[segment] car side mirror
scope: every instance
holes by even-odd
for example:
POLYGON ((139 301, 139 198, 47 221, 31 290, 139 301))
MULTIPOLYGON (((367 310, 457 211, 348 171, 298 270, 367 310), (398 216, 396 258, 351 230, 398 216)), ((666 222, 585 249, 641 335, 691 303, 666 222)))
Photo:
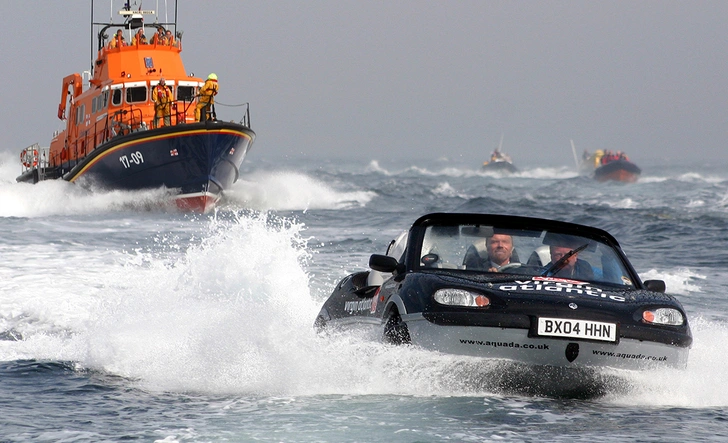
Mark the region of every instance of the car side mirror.
POLYGON ((396 259, 390 256, 377 254, 371 254, 369 261, 369 267, 376 271, 388 273, 402 272, 404 266, 398 263, 396 259))
POLYGON ((647 280, 643 282, 646 288, 651 291, 656 292, 664 293, 666 290, 666 286, 664 281, 662 280, 647 280))

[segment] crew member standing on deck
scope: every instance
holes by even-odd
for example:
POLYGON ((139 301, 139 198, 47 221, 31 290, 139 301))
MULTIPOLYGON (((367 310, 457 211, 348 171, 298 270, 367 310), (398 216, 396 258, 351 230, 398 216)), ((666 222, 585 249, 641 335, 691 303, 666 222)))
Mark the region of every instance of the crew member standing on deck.
POLYGON ((198 103, 195 109, 195 121, 201 121, 207 120, 207 114, 210 108, 214 103, 214 96, 217 95, 219 87, 216 74, 211 73, 202 87, 199 92, 199 98, 198 103), (201 117, 201 111, 204 112, 204 120, 201 117))
POLYGON ((164 78, 161 78, 159 82, 152 90, 152 99, 155 105, 155 115, 153 123, 153 128, 159 128, 159 119, 163 119, 163 126, 171 126, 171 105, 173 98, 172 92, 169 86, 167 86, 164 78))

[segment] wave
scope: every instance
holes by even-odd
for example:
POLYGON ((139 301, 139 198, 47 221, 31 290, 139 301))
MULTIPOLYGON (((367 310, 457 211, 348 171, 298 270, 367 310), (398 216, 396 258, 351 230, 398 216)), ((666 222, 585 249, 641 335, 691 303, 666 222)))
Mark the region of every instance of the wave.
MULTIPOLYGON (((108 211, 137 210, 156 210, 177 212, 171 191, 161 189, 137 191, 111 191, 89 190, 62 180, 49 180, 37 184, 17 183, 13 181, 0 181, 0 217, 42 217, 54 215, 76 215, 91 214, 108 211)), ((343 209, 364 207, 377 195, 374 191, 362 190, 341 191, 330 185, 302 173, 279 171, 275 172, 254 172, 241 180, 225 193, 220 207, 236 210, 242 207, 261 211, 278 210, 343 209)), ((9 169, 5 166, 0 166, 0 170, 9 169)))
MULTIPOLYGON (((270 390, 270 377, 275 379, 297 364, 295 350, 304 348, 300 340, 307 340, 316 309, 308 289, 308 277, 302 266, 309 258, 305 242, 300 235, 303 226, 292 221, 264 215, 241 216, 232 223, 213 218, 209 223, 209 234, 198 244, 181 253, 160 258, 154 250, 128 251, 117 263, 103 264, 103 291, 99 294, 94 287, 77 286, 84 280, 77 275, 88 273, 76 270, 76 290, 49 293, 39 288, 46 283, 38 281, 20 287, 4 300, 1 318, 14 318, 13 330, 23 333, 15 339, 0 341, 0 360, 72 361, 87 369, 101 371, 139 381, 143 385, 163 390, 224 391, 229 389, 270 390), (55 302, 43 307, 38 296, 29 303, 27 295, 36 293, 53 298, 55 302), (50 311, 56 303, 67 307, 62 313, 50 311)), ((171 238, 170 251, 178 242, 171 238)))
POLYGON ((578 177, 578 173, 571 168, 565 167, 540 167, 524 168, 517 172, 510 174, 505 174, 495 171, 484 171, 480 169, 474 169, 466 167, 450 166, 444 166, 426 167, 414 165, 395 170, 387 169, 381 166, 377 160, 372 160, 364 171, 368 173, 377 173, 386 176, 414 175, 425 176, 439 176, 463 178, 481 177, 504 178, 557 179, 565 179, 578 177))
POLYGON ((656 183, 661 183, 669 181, 675 181, 685 183, 698 183, 717 184, 726 182, 726 177, 715 175, 708 175, 696 172, 689 172, 676 175, 677 176, 648 176, 642 175, 639 180, 639 183, 647 184, 656 183))
POLYGON ((168 191, 162 189, 139 191, 91 191, 63 180, 49 180, 34 185, 26 183, 0 183, 0 217, 44 217, 54 215, 76 215, 91 214, 109 211, 118 211, 130 209, 139 210, 148 210, 156 208, 176 208, 171 200, 172 194, 168 191))
POLYGON ((631 198, 627 197, 628 198, 624 198, 614 201, 608 201, 605 199, 600 202, 600 203, 595 201, 594 204, 599 204, 607 206, 611 208, 622 209, 634 209, 640 206, 638 202, 631 198))
POLYGON ((565 167, 554 167, 550 168, 546 167, 534 167, 536 168, 524 169, 516 174, 518 176, 527 178, 544 179, 566 179, 579 177, 579 173, 571 168, 565 167))
POLYGON ((717 374, 723 373, 728 359, 724 350, 728 343, 728 324, 704 319, 699 317, 691 320, 691 326, 694 338, 686 370, 660 370, 641 372, 633 372, 629 374, 630 389, 627 395, 612 396, 609 401, 634 407, 635 405, 688 407, 695 408, 728 406, 728 382, 717 374))
POLYGON ((58 215, 76 215, 93 214, 112 211, 139 210, 144 211, 154 209, 177 210, 172 200, 172 192, 161 189, 138 191, 113 191, 89 190, 63 180, 48 180, 37 184, 17 183, 15 179, 20 173, 19 163, 15 157, 6 152, 0 154, 0 217, 20 217, 31 218, 58 215))
POLYGON ((15 178, 21 173, 20 166, 20 162, 18 158, 8 152, 0 151, 0 184, 9 183, 15 183, 15 178))
POLYGON ((652 269, 640 274, 640 279, 644 280, 657 279, 665 281, 666 285, 666 292, 674 294, 685 295, 692 293, 701 292, 701 287, 696 284, 696 280, 705 280, 706 276, 697 273, 689 269, 683 268, 679 268, 672 271, 659 271, 652 269))
MULTIPOLYGON (((90 370, 123 377, 138 387, 154 392, 195 392, 209 394, 302 395, 388 395, 481 396, 499 392, 503 366, 494 362, 378 343, 365 334, 331 332, 327 335, 316 335, 312 325, 321 303, 312 291, 311 277, 305 269, 312 256, 304 236, 305 226, 295 221, 267 214, 249 213, 226 219, 215 217, 204 222, 202 239, 180 252, 178 239, 163 237, 153 246, 125 252, 110 262, 77 254, 66 258, 67 289, 48 295, 43 282, 33 279, 5 283, 15 288, 4 297, 0 319, 13 320, 13 330, 23 333, 0 340, 0 361, 39 360, 49 362, 72 362, 73 370, 90 370), (96 264, 94 275, 105 276, 89 285, 88 260, 96 264)), ((707 405, 728 406, 728 383, 714 375, 722 373, 727 360, 722 349, 728 346, 728 325, 699 317, 692 320, 695 339, 687 369, 617 373, 622 382, 615 392, 607 392, 606 401, 618 404, 673 405, 696 407, 707 405)), ((641 277, 666 279, 671 292, 697 292, 693 281, 704 277, 683 268, 667 272, 647 271, 641 277), (675 291, 676 282, 684 287, 675 291)))
POLYGON ((257 171, 246 176, 225 193, 226 203, 256 210, 297 210, 326 209, 344 209, 364 207, 376 196, 376 192, 359 190, 345 191, 337 190, 328 184, 302 173, 287 171, 257 171))
POLYGON ((473 197, 463 193, 462 193, 457 190, 447 182, 444 182, 439 184, 432 189, 432 193, 437 197, 454 197, 463 199, 467 200, 473 197))

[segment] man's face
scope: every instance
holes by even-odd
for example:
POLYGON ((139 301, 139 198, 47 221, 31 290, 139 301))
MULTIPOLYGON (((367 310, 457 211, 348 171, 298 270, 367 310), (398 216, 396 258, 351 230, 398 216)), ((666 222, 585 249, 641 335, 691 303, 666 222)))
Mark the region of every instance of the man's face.
MULTIPOLYGON (((554 263, 561 259, 561 258, 572 250, 568 247, 550 246, 551 263, 554 263)), ((576 263, 578 254, 574 254, 566 261, 562 269, 567 270, 572 270, 576 263)))
POLYGON ((500 266, 508 263, 512 254, 513 246, 512 237, 509 235, 495 234, 487 240, 486 246, 490 260, 500 266))

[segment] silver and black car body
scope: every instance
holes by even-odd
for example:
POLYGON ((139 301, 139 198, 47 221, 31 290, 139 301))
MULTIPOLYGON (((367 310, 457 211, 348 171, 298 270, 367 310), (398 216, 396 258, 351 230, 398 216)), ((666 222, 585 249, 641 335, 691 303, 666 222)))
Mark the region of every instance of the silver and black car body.
POLYGON ((385 255, 372 254, 369 263, 371 270, 354 273, 344 278, 325 302, 314 324, 318 330, 365 328, 373 331, 376 337, 393 344, 409 344, 440 352, 502 360, 523 364, 573 368, 612 368, 636 370, 650 368, 682 368, 686 366, 692 337, 685 310, 677 299, 665 293, 665 283, 659 280, 641 281, 615 238, 604 230, 577 224, 526 217, 487 214, 433 213, 417 219, 410 229, 391 242, 385 255), (496 270, 488 258, 487 244, 497 235, 510 237, 513 248, 509 263, 496 270), (560 259, 551 260, 550 250, 566 247, 569 251, 560 259), (577 264, 564 276, 565 264, 575 257, 577 264))

